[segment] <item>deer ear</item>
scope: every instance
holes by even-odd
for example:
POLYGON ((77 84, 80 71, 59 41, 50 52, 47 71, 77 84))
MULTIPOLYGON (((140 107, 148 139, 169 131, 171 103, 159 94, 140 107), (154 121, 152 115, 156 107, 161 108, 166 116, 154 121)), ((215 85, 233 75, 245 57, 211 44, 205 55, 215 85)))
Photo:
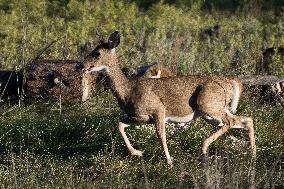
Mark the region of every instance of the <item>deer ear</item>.
POLYGON ((119 44, 120 42, 120 35, 118 31, 114 31, 116 32, 113 32, 110 36, 108 40, 108 45, 110 49, 116 48, 119 44))

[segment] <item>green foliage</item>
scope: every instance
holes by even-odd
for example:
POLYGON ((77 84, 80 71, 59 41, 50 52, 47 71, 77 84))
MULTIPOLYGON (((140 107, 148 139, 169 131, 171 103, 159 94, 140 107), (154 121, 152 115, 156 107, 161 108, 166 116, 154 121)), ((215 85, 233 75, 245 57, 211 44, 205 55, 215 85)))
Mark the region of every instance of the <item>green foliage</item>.
POLYGON ((140 11, 136 4, 110 0, 97 2, 72 0, 68 1, 11 1, 7 2, 2 0, 1 4, 9 7, 9 11, 2 11, 0 15, 1 21, 0 26, 0 43, 3 48, 0 49, 1 63, 5 68, 21 68, 26 64, 30 63, 39 50, 55 39, 59 39, 52 49, 46 52, 43 57, 52 59, 82 59, 79 49, 87 40, 97 44, 99 37, 95 34, 99 33, 105 37, 113 30, 119 30, 122 34, 122 42, 118 50, 122 61, 127 66, 137 66, 143 64, 150 64, 154 62, 160 62, 183 74, 190 73, 220 73, 225 72, 229 74, 246 74, 255 73, 255 66, 259 61, 259 57, 262 49, 268 46, 283 44, 282 17, 274 17, 269 12, 263 12, 264 16, 255 13, 247 14, 238 13, 232 14, 217 11, 206 15, 199 7, 197 2, 190 8, 181 9, 171 5, 160 3, 154 4, 146 11, 140 11), (219 37, 209 37, 201 38, 200 34, 204 29, 217 23, 221 25, 219 37), (237 56, 238 73, 231 69, 232 59, 237 56))

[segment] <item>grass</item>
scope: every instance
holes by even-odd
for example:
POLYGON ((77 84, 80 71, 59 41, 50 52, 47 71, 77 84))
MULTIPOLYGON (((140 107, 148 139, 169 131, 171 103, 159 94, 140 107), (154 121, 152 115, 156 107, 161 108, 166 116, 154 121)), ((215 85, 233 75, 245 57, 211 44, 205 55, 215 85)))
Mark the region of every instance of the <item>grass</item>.
MULTIPOLYGON (((0 132, 0 183, 1 188, 149 188, 250 188, 250 172, 252 168, 247 133, 239 130, 230 131, 227 135, 216 141, 210 148, 210 154, 208 164, 202 162, 201 149, 202 142, 208 135, 214 131, 213 127, 200 120, 193 124, 186 130, 175 137, 168 140, 170 152, 174 159, 174 169, 167 167, 162 149, 152 126, 133 127, 126 130, 135 147, 144 151, 144 158, 133 157, 128 154, 122 138, 116 128, 116 124, 121 114, 109 93, 105 91, 100 94, 95 94, 92 100, 85 104, 64 104, 61 115, 56 109, 58 105, 54 102, 45 103, 37 102, 20 107, 12 104, 2 104, 0 132), (236 143, 229 139, 232 134, 240 140, 236 143), (104 103, 98 103, 103 97, 104 103)), ((255 122, 258 151, 255 182, 259 188, 280 188, 284 186, 283 155, 284 146, 283 135, 283 124, 284 120, 281 107, 277 105, 271 105, 267 103, 262 104, 261 109, 257 108, 259 103, 255 97, 245 98, 251 94, 246 93, 239 109, 238 115, 252 115, 255 122)))

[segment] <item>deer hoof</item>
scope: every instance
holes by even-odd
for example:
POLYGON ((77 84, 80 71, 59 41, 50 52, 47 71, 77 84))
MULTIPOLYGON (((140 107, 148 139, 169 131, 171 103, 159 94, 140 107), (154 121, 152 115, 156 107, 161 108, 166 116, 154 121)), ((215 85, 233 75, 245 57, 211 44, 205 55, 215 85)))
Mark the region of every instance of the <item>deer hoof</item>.
POLYGON ((133 155, 141 157, 143 156, 143 152, 135 149, 131 151, 131 155, 133 155))
POLYGON ((173 168, 173 163, 171 159, 169 160, 167 160, 167 165, 168 163, 169 168, 173 168))
POLYGON ((204 156, 207 155, 208 145, 209 147, 208 143, 209 142, 205 140, 205 141, 202 148, 202 153, 204 156))

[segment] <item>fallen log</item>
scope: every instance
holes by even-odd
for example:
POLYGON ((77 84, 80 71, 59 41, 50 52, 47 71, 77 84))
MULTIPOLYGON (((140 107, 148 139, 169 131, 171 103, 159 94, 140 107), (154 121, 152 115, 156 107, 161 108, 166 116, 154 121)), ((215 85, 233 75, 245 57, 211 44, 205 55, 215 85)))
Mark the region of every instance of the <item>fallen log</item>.
POLYGON ((42 99, 51 98, 60 99, 64 101, 81 99, 81 83, 82 77, 80 65, 82 65, 78 61, 70 60, 36 60, 25 68, 19 71, 14 71, 4 70, 0 71, 0 100, 2 101, 6 99, 17 100, 23 97, 27 100, 32 99, 42 99))
MULTIPOLYGON (((26 74, 24 78, 23 71, 16 72, 14 71, 0 71, 0 92, 2 98, 18 99, 19 95, 22 91, 24 89, 26 99, 40 99, 53 98, 58 99, 60 98, 64 101, 81 101, 83 92, 82 89, 82 68, 80 62, 73 60, 37 60, 27 66, 25 72, 26 74)), ((253 76, 239 76, 243 83, 265 100, 271 101, 272 99, 276 99, 283 104, 284 94, 284 78, 275 76, 262 76, 257 75, 253 76)), ((163 77, 173 76, 174 74, 164 67, 159 64, 152 64, 154 65, 143 66, 136 69, 123 69, 125 74, 130 78, 141 77, 150 77, 157 78, 158 76, 163 77)), ((90 75, 87 79, 88 89, 83 100, 85 100, 89 98, 92 89, 96 82, 100 82, 100 78, 97 79, 97 76, 90 75)))
POLYGON ((27 98, 39 98, 43 99, 48 98, 56 98, 56 99, 60 98, 65 101, 72 100, 76 100, 81 98, 81 87, 82 75, 81 71, 80 62, 72 60, 38 60, 32 64, 28 67, 26 71, 27 75, 26 74, 25 93, 27 98))
POLYGON ((283 108, 284 106, 284 77, 279 77, 270 75, 266 76, 260 76, 256 75, 258 76, 239 76, 239 77, 245 86, 246 84, 250 89, 252 91, 257 94, 257 96, 266 101, 276 101, 280 103, 283 108))
POLYGON ((280 60, 280 65, 277 65, 283 67, 278 69, 283 69, 284 67, 284 47, 282 46, 278 46, 280 47, 274 47, 268 48, 262 51, 262 53, 259 62, 256 66, 257 75, 258 74, 272 74, 273 70, 271 69, 274 65, 275 67, 275 60, 274 58, 278 59, 279 62, 280 60))
POLYGON ((276 83, 279 82, 283 81, 284 79, 284 77, 279 77, 271 75, 264 76, 258 75, 254 75, 256 76, 238 76, 239 80, 240 78, 242 82, 247 85, 267 85, 271 86, 276 83))

